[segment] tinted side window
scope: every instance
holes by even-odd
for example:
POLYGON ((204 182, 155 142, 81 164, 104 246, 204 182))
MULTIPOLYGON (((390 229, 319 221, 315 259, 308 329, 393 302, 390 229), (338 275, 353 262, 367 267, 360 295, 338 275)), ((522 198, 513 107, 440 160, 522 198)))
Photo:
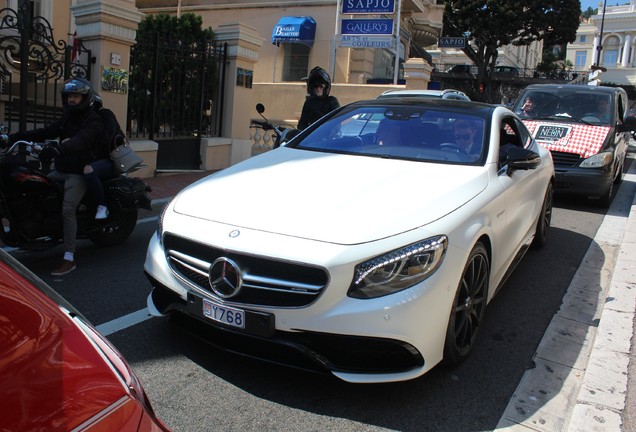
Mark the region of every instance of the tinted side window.
POLYGON ((626 113, 627 101, 625 97, 622 93, 617 93, 618 107, 618 118, 622 120, 625 117, 626 113))
POLYGON ((502 126, 499 132, 499 167, 506 165, 508 153, 512 147, 521 147, 525 148, 529 146, 532 141, 532 138, 525 127, 514 117, 507 117, 502 120, 502 126))

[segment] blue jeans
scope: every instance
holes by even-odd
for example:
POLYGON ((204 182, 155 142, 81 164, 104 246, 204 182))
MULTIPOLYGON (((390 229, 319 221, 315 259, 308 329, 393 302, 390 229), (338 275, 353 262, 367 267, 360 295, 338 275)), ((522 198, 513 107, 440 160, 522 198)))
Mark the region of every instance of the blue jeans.
POLYGON ((92 167, 92 172, 88 173, 84 172, 84 176, 88 190, 95 199, 98 205, 106 205, 102 180, 103 180, 113 177, 115 173, 111 159, 101 159, 92 162, 86 166, 92 167))

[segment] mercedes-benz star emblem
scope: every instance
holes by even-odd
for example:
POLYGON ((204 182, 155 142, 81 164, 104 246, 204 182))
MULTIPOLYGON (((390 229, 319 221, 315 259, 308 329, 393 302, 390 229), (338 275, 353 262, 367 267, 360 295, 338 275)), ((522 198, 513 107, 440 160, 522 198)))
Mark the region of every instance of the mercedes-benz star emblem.
POLYGON ((209 280, 211 289, 221 298, 230 298, 235 296, 240 292, 242 284, 242 278, 241 271, 237 264, 231 260, 225 257, 220 257, 211 264, 209 271, 209 280))

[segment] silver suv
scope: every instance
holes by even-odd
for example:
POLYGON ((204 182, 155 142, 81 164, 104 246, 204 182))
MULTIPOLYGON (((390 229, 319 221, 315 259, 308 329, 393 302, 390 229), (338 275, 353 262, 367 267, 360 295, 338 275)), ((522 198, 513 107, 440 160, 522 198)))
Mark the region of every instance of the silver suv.
POLYGON ((458 90, 452 89, 447 89, 443 90, 387 90, 376 98, 380 99, 392 97, 411 97, 432 98, 436 98, 456 100, 470 101, 470 98, 464 93, 458 90))

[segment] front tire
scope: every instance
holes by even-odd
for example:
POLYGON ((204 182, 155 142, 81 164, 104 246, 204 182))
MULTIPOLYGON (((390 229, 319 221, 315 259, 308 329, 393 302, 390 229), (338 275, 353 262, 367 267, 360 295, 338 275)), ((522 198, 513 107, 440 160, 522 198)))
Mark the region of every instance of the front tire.
POLYGON ((88 237, 94 243, 100 246, 114 246, 122 243, 132 234, 137 222, 138 213, 137 209, 124 211, 120 210, 117 213, 105 220, 104 226, 88 237))
POLYGON ((448 323, 444 351, 444 361, 451 365, 458 365, 466 359, 474 346, 484 315, 487 302, 490 266, 488 253, 483 243, 478 242, 471 252, 464 269, 453 303, 448 323))
POLYGON ((535 248, 542 248, 546 243, 551 222, 553 199, 553 184, 550 182, 546 191, 540 214, 537 223, 535 236, 531 245, 535 248))
POLYGON ((600 207, 603 208, 607 208, 609 207, 611 203, 614 190, 614 186, 615 182, 611 181, 607 190, 600 198, 597 202, 600 207))

